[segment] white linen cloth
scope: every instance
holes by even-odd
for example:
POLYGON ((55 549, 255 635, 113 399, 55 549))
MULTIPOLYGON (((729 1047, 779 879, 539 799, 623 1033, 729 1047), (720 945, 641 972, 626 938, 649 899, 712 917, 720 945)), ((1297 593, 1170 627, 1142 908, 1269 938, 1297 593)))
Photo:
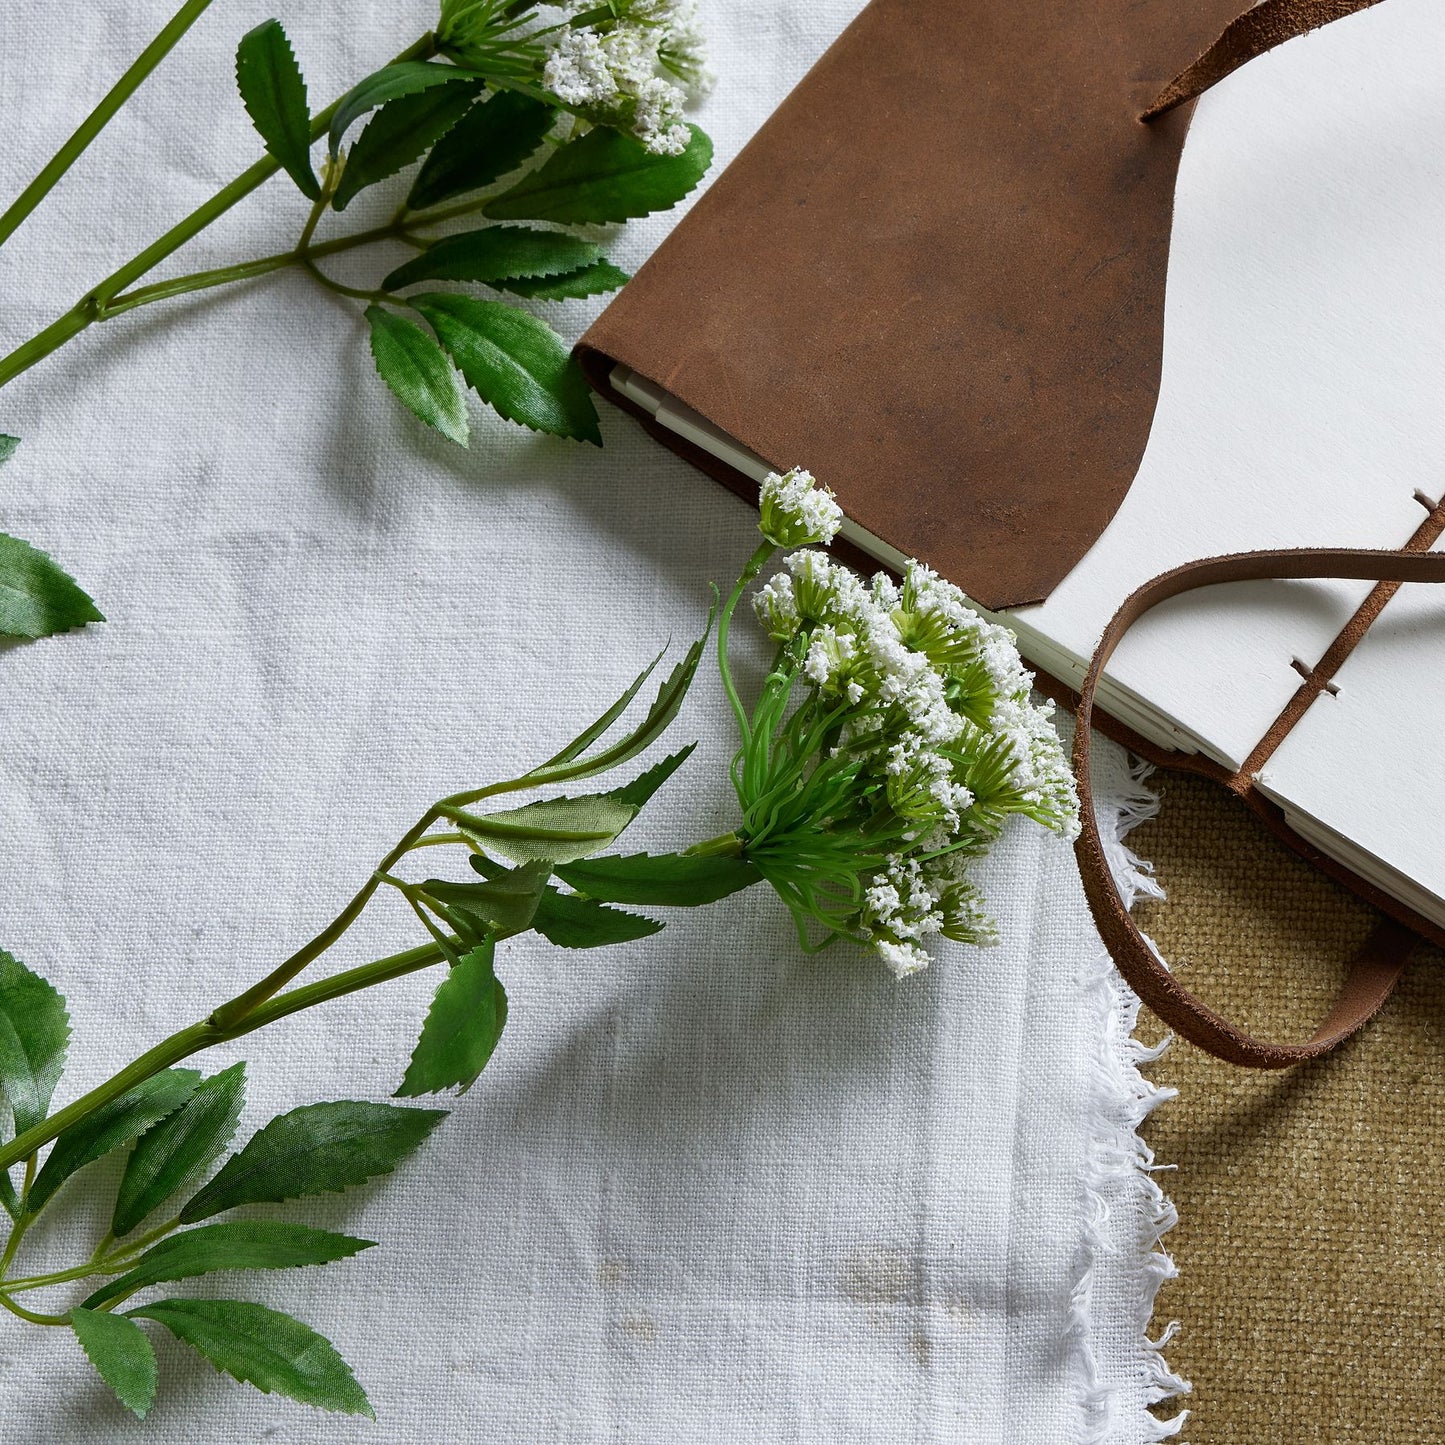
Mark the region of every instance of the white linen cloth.
MULTIPOLYGON (((494 1063, 423 1150, 392 1179, 283 1213, 382 1241, 363 1259, 318 1270, 206 1280, 196 1287, 293 1311, 334 1340, 370 1394, 381 1423, 321 1415, 225 1380, 157 1329, 162 1393, 143 1428, 127 1420, 65 1333, 0 1320, 0 1414, 13 1436, 47 1441, 810 1442, 1134 1442, 1164 1432, 1144 1408, 1170 1381, 1145 1335, 1168 1214, 1133 1131, 1153 1097, 1134 1071, 1131 1001, 1103 960, 1066 844, 1026 825, 1011 830, 983 871, 1005 942, 991 952, 949 946, 925 976, 900 984, 862 953, 801 954, 779 902, 761 888, 675 919, 657 938, 582 954, 521 938, 500 950, 512 1018, 494 1063)), ((755 515, 603 407, 604 452, 534 436, 477 411, 470 454, 424 433, 374 378, 359 310, 288 274, 107 322, 0 394, 0 428, 25 438, 0 490, 0 526, 54 552, 98 599, 109 623, 2 656, 8 734, 0 758, 0 944, 58 983, 76 1029, 61 1103, 253 979, 320 927, 435 796, 525 770, 598 713, 668 636, 685 643, 702 625, 710 578, 726 585, 753 546, 755 515)), ((0 330, 9 344, 31 333, 258 153, 230 79, 235 40, 265 13, 217 5, 0 257, 0 330)), ((57 36, 53 6, 15 0, 0 45, 0 191, 14 194, 166 17, 168 0, 87 8, 57 36)), ((208 1069, 250 1060, 244 1136, 278 1111, 323 1098, 389 1096, 436 984, 426 973, 335 1004, 199 1060, 208 1069)), ((743 3, 705 8, 719 88, 700 114, 726 162, 847 20, 855 3, 743 3)), ((672 736, 702 745, 627 840, 656 850, 731 827, 731 722, 708 663, 672 736)), ((319 104, 428 27, 425 4, 279 5, 319 104)), ((285 248, 299 231, 305 204, 278 179, 172 264, 169 274, 285 248)), ((116 1182, 110 1160, 24 1258, 68 1264, 116 1182)), ((386 902, 342 950, 351 963, 418 941, 411 915, 386 902)), ((610 254, 633 267, 672 225, 665 215, 620 232, 610 254)), ((1116 752, 1106 805, 1118 816, 1146 801, 1116 752)), ((589 310, 574 302, 546 313, 575 337, 589 310)), ((761 651, 743 618, 744 677, 755 682, 761 651)))

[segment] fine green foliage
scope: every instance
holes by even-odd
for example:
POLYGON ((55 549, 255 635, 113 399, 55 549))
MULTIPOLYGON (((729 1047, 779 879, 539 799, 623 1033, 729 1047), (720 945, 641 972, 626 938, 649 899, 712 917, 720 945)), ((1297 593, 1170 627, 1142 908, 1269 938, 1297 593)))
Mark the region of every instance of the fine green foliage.
POLYGON ((619 289, 630 279, 629 275, 609 261, 602 259, 573 271, 555 276, 535 279, 509 278, 492 283, 495 288, 530 299, 559 301, 569 299, 579 299, 619 289))
POLYGON ((153 1403, 158 1381, 157 1366, 153 1349, 143 1330, 131 1320, 123 1316, 78 1306, 70 1310, 70 1324, 86 1356, 123 1405, 138 1417, 144 1418, 153 1403))
POLYGON ((0 533, 0 635, 34 640, 105 619, 90 597, 46 553, 13 536, 0 533))
POLYGON ((570 798, 550 799, 487 815, 467 814, 460 827, 464 834, 484 844, 488 850, 518 862, 564 863, 601 851, 629 825, 640 806, 611 794, 599 794, 570 798))
POLYGON ((371 1406, 348 1366, 328 1341, 296 1318, 252 1302, 210 1299, 170 1299, 143 1306, 128 1313, 131 1318, 151 1318, 207 1358, 217 1369, 266 1393, 280 1393, 305 1404, 336 1412, 374 1416, 371 1406))
POLYGON ((506 1025, 507 995, 494 970, 495 941, 488 939, 462 956, 448 971, 437 989, 397 1096, 408 1097, 454 1088, 465 1094, 486 1066, 506 1025))
POLYGON ((0 433, 0 465, 9 460, 15 453, 20 443, 20 439, 12 435, 0 433))
POLYGON ((611 907, 576 894, 565 894, 549 886, 543 893, 531 926, 555 946, 578 949, 604 946, 641 939, 662 930, 663 923, 646 917, 611 907))
POLYGON ((338 213, 363 189, 393 175, 417 159, 460 120, 482 87, 480 80, 451 84, 400 97, 383 105, 370 120, 351 149, 330 203, 338 213))
POLYGON ((561 147, 538 169, 529 173, 483 208, 483 214, 495 220, 540 220, 564 223, 615 223, 670 208, 694 189, 712 162, 712 142, 696 125, 690 127, 692 138, 682 155, 652 155, 638 140, 602 126, 561 147))
POLYGON ((602 445, 598 418, 584 378, 561 337, 538 318, 505 304, 445 293, 425 293, 411 302, 430 324, 473 390, 503 417, 540 431, 602 445))
MULTIPOLYGON (((15 1135, 26 1131, 45 1117, 53 1091, 63 1072, 69 1035, 69 1021, 64 999, 55 988, 8 953, 0 949, 0 1093, 12 1116, 15 1135)), ((0 1138, 5 1137, 0 1114, 0 1138)))
POLYGON ((269 154, 286 170, 303 194, 315 201, 320 195, 320 186, 310 162, 311 128, 306 85, 286 33, 279 22, 271 18, 243 36, 236 55, 236 79, 242 101, 269 154))
POLYGON ((419 889, 463 936, 479 941, 494 933, 519 933, 530 927, 550 870, 550 864, 533 862, 500 872, 495 879, 482 883, 458 883, 437 879, 428 879, 419 889))
POLYGON ((758 868, 740 857, 675 854, 643 854, 601 857, 556 868, 555 873, 578 892, 601 901, 638 905, 694 907, 709 904, 763 880, 758 868))
POLYGON ((439 86, 466 85, 469 94, 474 92, 477 77, 465 70, 449 65, 420 61, 402 61, 384 67, 365 78, 343 96, 335 108, 329 128, 328 143, 332 157, 336 156, 346 133, 353 124, 371 111, 403 97, 412 96, 439 86))
POLYGON ((439 345, 421 327, 374 303, 364 312, 370 328, 370 345, 377 371, 389 388, 417 417, 456 444, 466 447, 469 436, 465 392, 461 377, 439 345))
POLYGON ((244 1098, 245 1064, 240 1062, 202 1081, 188 1100, 177 1110, 148 1129, 135 1144, 120 1184, 112 1218, 111 1233, 122 1239, 186 1183, 217 1158, 235 1134, 244 1098))
POLYGON ((489 185, 527 160, 536 150, 551 127, 556 113, 551 106, 517 92, 503 91, 473 106, 434 147, 413 184, 406 204, 413 210, 420 210, 489 185))
POLYGON ((200 1077, 197 1070, 177 1068, 157 1073, 99 1108, 64 1132, 60 1133, 29 1191, 28 1206, 30 1213, 38 1212, 65 1180, 80 1169, 130 1141, 185 1103, 197 1089, 200 1077))
POLYGON ((358 1101, 331 1101, 300 1107, 270 1121, 180 1210, 181 1221, 190 1224, 243 1204, 273 1203, 324 1192, 339 1192, 377 1176, 388 1174, 427 1137, 446 1112, 358 1101))
POLYGON ((374 1242, 287 1222, 271 1221, 243 1221, 205 1225, 165 1238, 145 1252, 132 1268, 98 1288, 82 1304, 90 1310, 154 1284, 179 1280, 225 1270, 276 1269, 321 1265, 351 1256, 373 1246, 374 1242))
POLYGON ((388 275, 382 284, 389 292, 421 281, 438 280, 496 283, 513 278, 545 278, 572 272, 596 262, 601 255, 598 245, 567 233, 501 224, 445 237, 388 275))
POLYGON ((696 749, 697 743, 692 743, 660 760, 623 787, 613 790, 609 796, 621 804, 639 810, 647 804, 655 794, 687 760, 696 749))

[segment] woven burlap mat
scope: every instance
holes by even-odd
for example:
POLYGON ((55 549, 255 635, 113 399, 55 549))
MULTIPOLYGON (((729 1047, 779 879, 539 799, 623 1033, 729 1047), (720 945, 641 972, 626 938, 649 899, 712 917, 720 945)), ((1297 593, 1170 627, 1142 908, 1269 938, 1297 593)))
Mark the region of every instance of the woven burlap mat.
MULTIPOLYGON (((1184 1326, 1167 1351, 1169 1363, 1195 1385, 1185 1438, 1194 1445, 1254 1445, 1258 1442, 1445 1442, 1445 1199, 1445 954, 1421 948, 1385 1012, 1362 1034, 1325 1059, 1284 1073, 1260 1074, 1220 1063, 1180 1040, 1148 1072, 1180 1095, 1154 1112, 1144 1135, 1162 1163, 1178 1167, 1160 1178, 1179 1209, 1180 1223, 1165 1240, 1181 1272, 1160 1294, 1155 1324, 1177 1317, 1184 1326)), ((1351 953, 1369 929, 1371 910, 1297 860, 1222 788, 1189 776, 1158 772, 1161 816, 1132 834, 1131 845, 1154 864, 1169 901, 1140 904, 1138 916, 1182 981, 1252 1031, 1282 1039, 1304 1038, 1329 1007, 1351 953)), ((1162 1038, 1163 1030, 1145 1010, 1140 1036, 1162 1038)))

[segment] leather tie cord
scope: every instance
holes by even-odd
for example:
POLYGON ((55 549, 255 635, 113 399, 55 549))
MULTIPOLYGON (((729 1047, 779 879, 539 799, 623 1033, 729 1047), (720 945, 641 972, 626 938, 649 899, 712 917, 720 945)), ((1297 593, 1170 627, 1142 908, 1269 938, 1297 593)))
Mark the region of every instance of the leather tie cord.
POLYGON ((1206 51, 1166 86, 1139 119, 1149 122, 1197 96, 1252 59, 1286 41, 1378 3, 1378 0, 1265 0, 1230 23, 1206 51))
POLYGON ((1272 1043, 1255 1038, 1207 1006, 1179 983, 1132 919, 1108 864, 1094 808, 1091 781, 1091 726, 1096 688, 1107 664, 1131 625, 1158 603, 1196 588, 1220 583, 1272 579, 1347 579, 1377 582, 1445 582, 1445 553, 1342 549, 1295 549, 1241 553, 1191 562, 1167 572, 1140 587, 1124 601, 1104 631, 1080 693, 1073 758, 1079 796, 1081 831, 1075 848, 1086 896, 1103 940, 1128 984, 1169 1027, 1201 1048, 1234 1064, 1265 1069, 1283 1068, 1323 1054, 1368 1022, 1390 995, 1417 940, 1405 926, 1383 918, 1352 961, 1343 989, 1325 1020, 1307 1041, 1295 1044, 1272 1043))

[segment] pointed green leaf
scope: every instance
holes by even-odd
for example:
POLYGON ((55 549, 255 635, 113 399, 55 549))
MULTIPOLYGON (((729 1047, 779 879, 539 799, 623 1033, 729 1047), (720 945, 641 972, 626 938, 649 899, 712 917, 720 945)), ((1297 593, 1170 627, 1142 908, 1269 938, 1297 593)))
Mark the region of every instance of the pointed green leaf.
POLYGON ((613 791, 608 795, 624 805, 640 810, 691 755, 698 745, 694 742, 663 759, 641 774, 631 782, 613 791))
POLYGON ((0 463, 6 462, 13 456, 20 443, 20 439, 11 435, 0 433, 0 463))
POLYGON ((86 1356, 123 1405, 143 1419, 153 1403, 158 1375, 154 1351, 141 1328, 126 1317, 77 1306, 70 1310, 70 1323, 86 1356))
POLYGON ((529 299, 552 300, 580 299, 617 290, 631 278, 628 274, 605 259, 600 259, 590 265, 556 276, 537 279, 509 278, 491 283, 495 288, 529 299))
POLYGON ((310 163, 311 126, 305 82, 283 27, 273 18, 254 28, 241 39, 236 55, 236 79, 243 103, 268 151, 309 199, 316 200, 321 189, 310 163))
POLYGON ((149 1304, 128 1312, 130 1317, 155 1319, 175 1336, 201 1353, 219 1370, 266 1393, 275 1392, 330 1411, 374 1416, 363 1390, 332 1345, 312 1329, 289 1315, 246 1301, 207 1299, 172 1299, 149 1304))
POLYGON ((105 620, 89 596, 45 553, 18 538, 0 533, 0 635, 35 639, 105 620))
POLYGON ((239 1063, 202 1081, 186 1103, 146 1131, 137 1142, 120 1183, 111 1228, 117 1239, 125 1236, 222 1152, 235 1133, 244 1097, 244 1063, 239 1063))
POLYGON ((336 155, 346 131, 358 120, 371 111, 392 101, 439 87, 458 84, 474 87, 478 76, 450 65, 419 61, 402 61, 384 67, 364 79, 343 96, 334 110, 329 130, 329 145, 332 156, 336 155))
POLYGON ((507 1013, 506 992, 494 972, 494 943, 490 939, 464 955, 444 976, 434 997, 417 1044, 397 1095, 407 1097, 453 1088, 465 1094, 486 1066, 504 1029, 507 1013))
POLYGON ((370 327, 370 344, 377 371, 395 396, 421 420, 458 445, 467 446, 469 434, 465 395, 461 377, 436 341, 419 326, 378 305, 371 305, 364 312, 370 327))
POLYGON ((480 79, 465 83, 450 84, 391 100, 377 111, 350 150, 331 203, 334 210, 341 211, 357 193, 410 165, 459 121, 482 86, 480 79))
POLYGON ((763 877, 756 867, 742 858, 697 856, 681 854, 643 854, 597 858, 556 868, 556 874, 578 892, 601 901, 639 905, 692 907, 708 904, 759 882, 763 877))
POLYGON ((538 771, 567 763, 578 757, 595 741, 602 737, 624 712, 659 664, 665 654, 665 650, 657 655, 638 675, 616 702, 560 751, 541 765, 538 771))
POLYGON ((411 299, 411 304, 425 317, 471 387, 504 418, 543 432, 601 444, 600 425, 586 382, 562 338, 538 318, 504 303, 484 301, 456 294, 426 293, 411 299))
POLYGON ((661 931, 662 923, 640 915, 609 907, 595 901, 548 887, 544 892, 533 921, 533 928, 555 945, 567 948, 589 948, 636 940, 661 931))
POLYGON ((528 863, 501 873, 495 880, 483 883, 458 883, 435 879, 426 880, 420 887, 426 896, 437 903, 461 934, 479 939, 493 932, 517 933, 530 927, 543 888, 550 873, 548 863, 528 863))
POLYGON ((224 1270, 277 1269, 320 1265, 351 1256, 373 1246, 374 1242, 287 1222, 260 1220, 204 1225, 161 1240, 143 1254, 132 1268, 98 1288, 82 1304, 91 1309, 155 1283, 179 1280, 224 1270))
POLYGON ((69 1022, 64 999, 55 988, 8 953, 0 949, 0 1095, 9 1106, 17 1135, 45 1119, 52 1093, 62 1074, 69 1035, 69 1022))
POLYGON ((332 1101, 303 1106, 270 1121, 180 1210, 184 1223, 193 1223, 239 1205, 277 1202, 322 1192, 339 1192, 375 1176, 387 1174, 422 1142, 446 1112, 358 1101, 332 1101))
POLYGON ((157 1073, 108 1103, 57 1137, 29 1192, 28 1209, 35 1214, 73 1173, 132 1140, 185 1103, 195 1091, 201 1078, 197 1070, 176 1068, 157 1073))
POLYGON ((543 278, 574 271, 597 260, 601 249, 595 244, 561 231, 542 231, 530 227, 498 225, 446 236, 392 272, 381 284, 389 292, 421 281, 440 280, 497 283, 513 278, 543 278))
POLYGON ((406 203, 411 210, 421 210, 490 184, 522 164, 538 148, 557 114, 553 108, 516 92, 503 91, 472 108, 434 148, 419 173, 406 203))
POLYGON ((491 814, 462 813, 457 816, 463 833, 478 840, 490 851, 520 862, 567 862, 599 852, 626 828, 638 812, 636 806, 607 793, 571 798, 550 799, 491 814))
POLYGON ((484 206, 482 214, 496 220, 543 220, 566 223, 618 222, 670 208, 694 189, 712 162, 712 142, 699 127, 691 125, 692 139, 681 156, 653 155, 637 139, 606 127, 598 127, 557 150, 543 165, 484 206))

